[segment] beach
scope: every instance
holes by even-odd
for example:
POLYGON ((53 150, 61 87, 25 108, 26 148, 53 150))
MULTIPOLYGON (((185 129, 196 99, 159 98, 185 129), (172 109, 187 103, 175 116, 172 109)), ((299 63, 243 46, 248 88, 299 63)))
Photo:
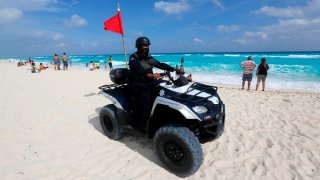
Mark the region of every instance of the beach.
MULTIPOLYGON (((154 151, 153 141, 145 138, 142 134, 135 132, 130 132, 123 138, 117 141, 108 139, 103 133, 99 121, 99 110, 111 102, 98 94, 98 87, 105 84, 111 84, 107 70, 92 71, 71 69, 67 71, 56 71, 50 68, 40 73, 30 73, 27 66, 19 67, 11 63, 0 63, 0 150, 0 179, 170 179, 180 178, 168 171, 160 161, 154 151)), ((241 90, 241 83, 239 79, 239 87, 219 85, 218 93, 226 106, 225 130, 220 138, 202 145, 204 156, 203 164, 195 174, 184 179, 320 179, 320 92, 286 91, 281 90, 264 91, 249 91, 241 90)))

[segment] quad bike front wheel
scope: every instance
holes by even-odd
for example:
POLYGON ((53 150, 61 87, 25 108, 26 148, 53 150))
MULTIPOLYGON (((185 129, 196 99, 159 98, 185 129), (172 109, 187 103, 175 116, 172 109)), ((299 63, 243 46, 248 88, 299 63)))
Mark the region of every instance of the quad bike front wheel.
POLYGON ((201 146, 198 139, 195 136, 188 128, 179 126, 171 125, 166 125, 166 126, 159 128, 156 133, 154 139, 155 150, 158 155, 160 159, 169 170, 173 172, 177 175, 183 177, 189 176, 193 174, 198 170, 202 163, 203 159, 203 154, 201 146))
POLYGON ((123 137, 123 126, 118 119, 116 113, 116 107, 112 104, 111 104, 103 107, 100 112, 100 121, 102 129, 106 136, 114 140, 121 139, 119 138, 123 137))

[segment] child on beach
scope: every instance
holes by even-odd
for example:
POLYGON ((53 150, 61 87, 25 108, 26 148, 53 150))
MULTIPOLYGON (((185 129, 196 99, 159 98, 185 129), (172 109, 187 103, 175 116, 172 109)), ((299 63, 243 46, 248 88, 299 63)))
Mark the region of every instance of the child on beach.
POLYGON ((41 72, 36 68, 36 66, 34 62, 33 61, 31 64, 31 73, 41 72))

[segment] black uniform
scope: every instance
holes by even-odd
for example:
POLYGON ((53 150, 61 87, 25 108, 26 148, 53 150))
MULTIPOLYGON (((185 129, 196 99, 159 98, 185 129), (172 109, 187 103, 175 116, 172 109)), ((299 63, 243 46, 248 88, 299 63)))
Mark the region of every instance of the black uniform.
POLYGON ((158 84, 157 81, 152 78, 147 77, 146 74, 151 73, 153 74, 153 67, 155 67, 164 70, 170 71, 174 71, 174 68, 164 63, 160 63, 159 61, 155 59, 151 56, 144 58, 138 55, 138 53, 135 53, 130 56, 129 61, 129 66, 131 73, 131 77, 129 85, 130 90, 134 98, 134 103, 136 107, 135 110, 135 119, 138 121, 139 127, 145 130, 148 118, 149 118, 153 103, 155 97, 154 93, 155 87, 158 84))

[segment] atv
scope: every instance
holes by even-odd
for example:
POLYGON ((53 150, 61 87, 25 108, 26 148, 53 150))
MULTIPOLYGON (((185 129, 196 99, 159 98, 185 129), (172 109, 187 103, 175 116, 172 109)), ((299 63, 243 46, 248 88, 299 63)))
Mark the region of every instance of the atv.
POLYGON ((155 90, 156 94, 151 113, 146 126, 142 131, 134 123, 133 114, 135 107, 134 100, 128 88, 128 78, 130 75, 130 70, 124 68, 120 68, 110 71, 110 78, 115 84, 105 85, 99 87, 100 93, 113 103, 101 108, 100 115, 100 121, 103 131, 108 138, 115 140, 120 139, 125 134, 124 127, 131 126, 135 129, 139 130, 145 134, 147 138, 153 139, 156 153, 164 165, 168 169, 178 176, 183 177, 189 176, 195 173, 201 165, 203 160, 203 152, 200 143, 206 143, 219 137, 224 130, 225 116, 225 106, 217 92, 217 87, 195 82, 188 82, 186 78, 182 75, 174 80, 170 73, 162 73, 162 81, 157 86, 155 90))

